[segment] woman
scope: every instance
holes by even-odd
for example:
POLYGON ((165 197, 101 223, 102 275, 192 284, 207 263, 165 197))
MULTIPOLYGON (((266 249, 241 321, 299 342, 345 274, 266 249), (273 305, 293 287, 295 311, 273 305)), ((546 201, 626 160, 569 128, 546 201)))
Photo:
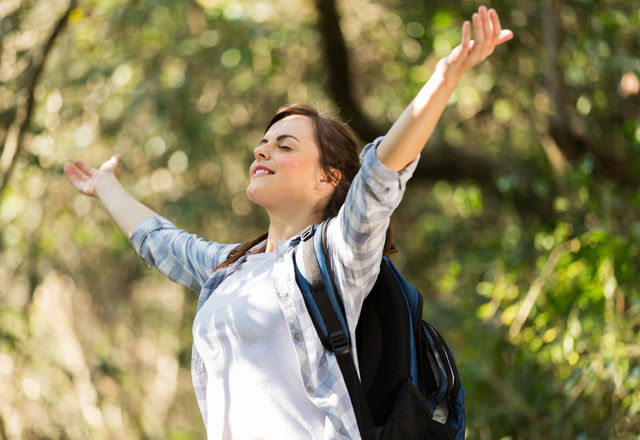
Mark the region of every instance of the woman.
POLYGON ((438 63, 434 74, 386 134, 364 148, 359 165, 354 139, 343 125, 318 115, 312 108, 296 105, 282 108, 274 115, 254 153, 247 196, 267 211, 270 221, 267 234, 241 246, 207 242, 181 230, 127 194, 114 176, 121 157, 117 154, 96 170, 80 161, 65 165, 65 174, 78 191, 98 198, 144 260, 175 281, 201 292, 193 328, 192 378, 209 438, 360 438, 351 403, 334 355, 326 351, 318 338, 295 281, 293 259, 302 257, 296 250, 304 227, 329 219, 327 245, 350 328, 355 329, 362 302, 376 278, 381 256, 392 245, 385 240, 390 215, 399 203, 418 158, 461 75, 491 54, 495 46, 511 39, 513 33, 502 29, 496 12, 481 6, 473 18, 475 41, 470 41, 471 23, 463 24, 461 44, 438 63))

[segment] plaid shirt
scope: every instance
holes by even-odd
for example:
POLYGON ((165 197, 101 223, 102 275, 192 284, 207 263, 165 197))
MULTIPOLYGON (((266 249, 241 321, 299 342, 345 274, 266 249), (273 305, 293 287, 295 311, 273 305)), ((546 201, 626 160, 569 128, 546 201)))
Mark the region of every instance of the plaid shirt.
MULTIPOLYGON (((363 301, 377 278, 387 228, 391 214, 400 202, 407 182, 417 165, 417 159, 399 173, 386 168, 377 158, 375 150, 382 137, 364 147, 361 156, 362 166, 353 181, 345 202, 337 217, 330 220, 327 231, 327 246, 339 292, 348 292, 343 298, 351 339, 355 341, 355 329, 363 301)), ((283 315, 288 325, 295 348, 304 385, 311 401, 325 413, 330 422, 324 438, 344 438, 359 439, 360 435, 348 392, 334 354, 324 348, 316 332, 295 279, 293 253, 301 240, 299 233, 290 239, 277 244, 272 276, 283 315)), ((246 255, 233 264, 212 273, 214 267, 226 259, 229 253, 238 244, 222 244, 206 241, 177 228, 165 218, 155 217, 140 222, 129 239, 142 259, 172 280, 200 292, 198 311, 220 283, 244 261, 246 255)), ((192 355, 192 379, 199 406, 206 424, 207 418, 206 385, 207 373, 202 359, 194 347, 192 355)), ((301 251, 295 255, 300 268, 304 268, 301 251)), ((353 358, 357 363, 357 352, 353 358)))

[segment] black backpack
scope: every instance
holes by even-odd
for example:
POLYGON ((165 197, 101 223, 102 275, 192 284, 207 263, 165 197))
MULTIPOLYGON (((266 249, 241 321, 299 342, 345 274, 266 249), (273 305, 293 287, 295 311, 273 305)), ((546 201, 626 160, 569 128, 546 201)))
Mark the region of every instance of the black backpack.
POLYGON ((325 246, 327 220, 320 227, 321 233, 315 234, 315 226, 310 226, 302 232, 302 248, 306 278, 302 274, 296 262, 296 279, 304 297, 307 308, 324 347, 335 354, 346 384, 363 440, 465 439, 464 392, 452 353, 443 338, 430 324, 422 320, 422 297, 416 289, 403 279, 387 257, 382 258, 380 272, 374 286, 364 302, 356 330, 356 340, 361 381, 358 377, 353 360, 349 332, 340 295, 336 295, 335 284, 327 252, 325 246))

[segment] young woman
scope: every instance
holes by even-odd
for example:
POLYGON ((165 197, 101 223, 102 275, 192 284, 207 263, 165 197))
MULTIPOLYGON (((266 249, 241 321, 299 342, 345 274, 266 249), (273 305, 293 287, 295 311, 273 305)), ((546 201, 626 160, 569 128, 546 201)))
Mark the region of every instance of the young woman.
POLYGON ((353 338, 362 302, 375 281, 382 254, 391 248, 386 236, 390 216, 399 203, 420 154, 461 75, 490 55, 496 46, 512 38, 512 32, 501 29, 497 13, 482 6, 472 17, 475 40, 471 41, 471 22, 463 23, 461 44, 438 63, 434 74, 386 134, 364 148, 359 161, 354 140, 344 125, 322 116, 309 107, 297 105, 280 108, 269 122, 265 135, 254 150, 255 159, 250 168, 249 198, 268 212, 270 222, 267 234, 240 246, 208 242, 183 231, 131 197, 114 177, 121 157, 117 154, 96 170, 80 161, 65 165, 65 174, 76 190, 99 199, 143 259, 171 279, 200 292, 193 332, 192 378, 209 438, 276 438, 309 439, 360 438, 354 412, 334 355, 324 349, 316 333, 295 280, 293 259, 303 257, 295 251, 300 243, 300 232, 309 225, 328 219, 327 245, 353 338))

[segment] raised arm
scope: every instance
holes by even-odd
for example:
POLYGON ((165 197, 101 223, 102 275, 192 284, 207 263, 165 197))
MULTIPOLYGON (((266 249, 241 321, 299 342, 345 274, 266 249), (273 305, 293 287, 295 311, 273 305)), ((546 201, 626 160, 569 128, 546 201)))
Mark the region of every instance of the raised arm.
POLYGON ((98 198, 124 234, 129 238, 137 225, 144 220, 158 214, 135 199, 124 189, 116 177, 117 168, 122 156, 118 154, 112 157, 96 169, 79 160, 75 160, 75 165, 67 162, 64 167, 64 173, 72 185, 81 193, 98 198))
POLYGON ((514 34, 509 30, 502 30, 498 16, 495 10, 480 6, 478 12, 474 14, 472 19, 475 40, 471 40, 471 22, 465 21, 462 28, 462 42, 449 55, 438 62, 435 71, 431 77, 393 125, 377 149, 376 153, 382 164, 395 171, 400 171, 416 158, 425 145, 442 113, 450 96, 462 75, 491 54, 496 46, 511 39, 514 34))

